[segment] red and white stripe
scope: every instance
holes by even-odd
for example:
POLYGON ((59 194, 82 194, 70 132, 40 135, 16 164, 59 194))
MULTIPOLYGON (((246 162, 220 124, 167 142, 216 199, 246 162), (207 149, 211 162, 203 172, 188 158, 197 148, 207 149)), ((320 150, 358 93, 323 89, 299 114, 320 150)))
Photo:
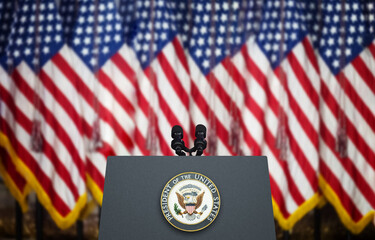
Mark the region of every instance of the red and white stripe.
POLYGON ((282 215, 284 228, 290 228, 296 222, 287 222, 292 215, 300 211, 305 213, 311 209, 298 210, 304 203, 314 197, 318 190, 318 185, 316 172, 318 171, 318 158, 319 100, 318 96, 320 81, 318 72, 311 67, 314 56, 310 41, 306 38, 296 45, 279 67, 273 71, 268 60, 252 38, 232 60, 234 71, 233 80, 238 88, 236 95, 242 95, 246 106, 242 112, 244 144, 254 155, 263 154, 268 155, 272 195, 282 215), (282 110, 286 116, 286 128, 288 139, 288 155, 285 161, 279 159, 279 151, 276 147, 276 137, 279 120, 279 115, 282 110), (285 85, 281 85, 281 77, 282 73, 285 80, 285 85))
MULTIPOLYGON (((14 198, 18 201, 24 212, 27 210, 27 188, 28 188, 26 180, 22 176, 17 170, 14 161, 12 161, 12 157, 16 157, 9 154, 10 146, 6 143, 4 138, 5 136, 4 131, 0 130, 1 131, 0 160, 0 174, 2 174, 2 178, 7 186, 10 188, 10 192, 12 193, 14 198)), ((0 106, 1 116, 5 115, 5 109, 3 106, 5 103, 2 97, 3 96, 1 85, 0 87, 0 106)), ((11 81, 7 72, 0 66, 0 79, 6 79, 7 81, 11 81)), ((3 129, 4 123, 1 117, 0 120, 0 129, 3 129)))
POLYGON ((65 229, 69 224, 63 220, 74 210, 77 218, 79 209, 75 211, 77 201, 84 201, 86 191, 85 170, 85 154, 84 143, 82 135, 83 129, 79 99, 75 93, 71 91, 75 86, 60 74, 59 68, 52 61, 48 61, 40 71, 38 86, 41 92, 35 92, 37 81, 37 77, 25 62, 21 62, 15 69, 11 76, 12 79, 1 78, 1 90, 4 103, 2 113, 2 130, 7 136, 22 162, 21 166, 26 166, 27 170, 21 167, 23 175, 37 192, 39 197, 60 227, 65 229), (37 153, 31 150, 31 130, 36 110, 39 114, 42 125, 41 132, 43 136, 43 152, 37 153), (35 109, 34 103, 39 101, 39 109, 35 109))
MULTIPOLYGON (((375 74, 374 70, 375 62, 375 42, 373 42, 358 56, 349 64, 336 76, 333 75, 323 60, 319 57, 319 64, 322 80, 321 89, 322 101, 320 113, 322 121, 320 133, 321 137, 320 141, 321 175, 338 198, 339 202, 333 202, 334 206, 340 211, 345 211, 349 219, 343 219, 349 229, 355 233, 359 233, 372 218, 368 218, 369 214, 374 214, 375 204, 375 104, 375 74), (335 148, 337 134, 339 115, 339 111, 344 112, 348 142, 346 158, 341 158, 335 148), (360 222, 365 218, 366 223, 360 222)), ((331 201, 333 201, 332 196, 326 196, 331 201)), ((323 191, 327 187, 322 184, 323 191)))

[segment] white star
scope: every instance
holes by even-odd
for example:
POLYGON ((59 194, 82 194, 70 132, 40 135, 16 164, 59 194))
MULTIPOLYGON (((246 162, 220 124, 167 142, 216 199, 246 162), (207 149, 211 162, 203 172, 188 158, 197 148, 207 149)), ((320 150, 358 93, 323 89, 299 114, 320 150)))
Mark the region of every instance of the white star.
POLYGON ((79 45, 81 42, 80 38, 78 38, 76 37, 73 41, 74 45, 79 45))
POLYGON ((56 35, 54 39, 56 43, 57 42, 60 42, 61 40, 61 36, 60 35, 56 35))
POLYGON ((274 52, 275 51, 276 52, 279 48, 279 44, 275 43, 274 43, 272 48, 274 52))
POLYGON ((144 42, 142 50, 144 51, 148 51, 149 49, 149 44, 145 43, 144 42))
POLYGON ((331 47, 334 43, 334 39, 333 38, 329 38, 328 41, 328 43, 331 47))
POLYGON ((354 14, 351 15, 351 20, 352 22, 356 22, 357 20, 357 16, 354 14))
POLYGON ((92 16, 88 16, 87 20, 89 23, 93 23, 94 21, 94 17, 92 16))
POLYGON ((85 37, 84 42, 84 44, 89 45, 91 43, 91 39, 89 37, 85 37))
POLYGON ((351 33, 355 33, 355 31, 356 31, 354 26, 350 26, 349 30, 351 33))
POLYGON ((347 56, 351 55, 351 49, 349 48, 348 47, 345 51, 345 53, 347 56))
POLYGON ((332 51, 329 49, 328 48, 325 52, 325 54, 328 58, 329 57, 332 55, 332 51))
POLYGON ((267 36, 268 40, 272 40, 273 38, 273 34, 272 33, 268 33, 267 36))
POLYGON ((23 42, 21 38, 18 38, 16 41, 17 46, 18 45, 21 45, 23 42))
POLYGON ((336 49, 335 54, 337 55, 335 56, 340 56, 341 54, 341 49, 336 49))
POLYGON ((89 54, 89 49, 87 48, 83 48, 81 52, 83 56, 87 56, 85 55, 89 54))
POLYGON ((89 34, 91 34, 93 31, 92 27, 90 26, 89 25, 86 29, 86 33, 89 34))
POLYGON ((332 26, 330 30, 331 34, 335 34, 337 31, 336 27, 332 26))
POLYGON ((104 41, 108 43, 109 41, 110 43, 111 39, 110 35, 105 35, 104 41))
POLYGON ((17 56, 18 58, 20 54, 18 50, 16 50, 13 52, 13 56, 17 58, 17 56))
POLYGON ((168 22, 163 22, 162 26, 164 30, 165 29, 168 29, 169 27, 169 26, 168 22))
POLYGON ((198 3, 196 8, 198 12, 199 11, 202 11, 203 9, 203 7, 201 3, 198 3))
POLYGON ((106 26, 106 30, 107 32, 111 32, 112 30, 112 25, 108 24, 106 26))
POLYGON ((106 54, 110 51, 109 50, 108 46, 105 46, 102 51, 105 55, 106 54))
POLYGON ((101 11, 105 11, 106 8, 104 4, 103 3, 99 5, 99 10, 101 11))
POLYGON ((339 61, 338 60, 334 60, 333 62, 333 66, 336 68, 340 67, 339 66, 339 61))
POLYGON ((26 41, 28 45, 32 44, 33 40, 31 37, 28 37, 26 41))
POLYGON ((202 64, 204 68, 208 68, 209 66, 209 61, 208 60, 204 60, 202 64))
POLYGON ((33 26, 29 26, 28 28, 28 32, 31 33, 35 32, 34 31, 34 27, 33 26))
POLYGON ((148 61, 147 60, 147 55, 143 54, 141 57, 141 61, 144 62, 148 61))
POLYGON ((113 20, 113 14, 112 13, 108 13, 107 16, 107 20, 109 21, 113 20))
POLYGON ((220 45, 221 45, 225 42, 224 41, 222 37, 218 37, 217 39, 217 43, 220 45))
POLYGON ((239 7, 239 3, 237 2, 233 2, 232 4, 232 8, 235 10, 237 10, 239 7))
POLYGON ((98 18, 99 23, 100 22, 103 22, 104 21, 104 17, 101 13, 98 18))
POLYGON ((49 52, 49 48, 46 46, 45 46, 42 51, 43 51, 44 54, 48 54, 49 52))
POLYGON ((277 57, 274 53, 271 57, 271 61, 273 62, 277 61, 277 57))
POLYGON ((360 44, 361 45, 363 41, 362 37, 357 37, 357 41, 359 45, 360 44))
POLYGON ((111 2, 110 1, 107 5, 108 9, 113 9, 114 8, 114 4, 111 2))
POLYGON ((295 32, 294 31, 291 35, 291 39, 294 40, 298 39, 297 38, 297 36, 295 32))
POLYGON ((223 34, 224 32, 225 34, 225 29, 224 25, 220 25, 219 30, 219 32, 223 34))
POLYGON ((47 25, 47 31, 49 32, 53 31, 53 29, 52 25, 47 25))
POLYGON ((50 10, 54 9, 54 4, 53 3, 49 3, 48 6, 48 7, 50 10))
POLYGON ((259 36, 259 40, 262 40, 260 41, 264 40, 265 37, 263 33, 260 33, 259 36))
POLYGON ((85 22, 85 18, 82 16, 80 16, 78 20, 79 23, 82 24, 85 22))
POLYGON ((81 27, 77 27, 76 32, 78 35, 82 34, 83 30, 81 27))
POLYGON ((268 42, 267 45, 266 43, 264 47, 265 49, 267 51, 271 50, 271 46, 268 42))
POLYGON ((161 39, 164 40, 168 39, 167 38, 167 35, 164 31, 161 35, 161 39))
POLYGON ((91 58, 90 63, 92 66, 96 65, 97 61, 95 58, 91 58))
POLYGON ((226 22, 227 20, 227 16, 224 12, 221 16, 221 18, 220 18, 222 22, 226 22))
POLYGON ((26 48, 24 52, 25 55, 27 56, 31 54, 31 50, 28 48, 26 48))
POLYGON ((215 55, 217 56, 221 56, 222 53, 221 48, 216 48, 215 51, 215 55))
POLYGON ((207 57, 211 56, 211 49, 207 48, 205 52, 205 53, 207 57))
POLYGON ((198 39, 198 45, 200 45, 200 46, 204 45, 204 38, 199 37, 201 38, 198 39))
POLYGON ((49 43, 51 41, 51 37, 47 35, 44 40, 45 40, 46 43, 49 43))
POLYGON ((222 7, 226 12, 229 8, 229 6, 227 2, 224 2, 222 7))
POLYGON ((103 27, 101 25, 97 27, 97 29, 98 33, 102 33, 103 31, 103 27))
POLYGON ((22 23, 25 23, 27 19, 26 18, 25 16, 22 16, 20 20, 22 23))
POLYGON ((116 34, 114 38, 115 41, 118 42, 121 40, 121 36, 118 34, 116 34))
POLYGON ((198 58, 202 56, 202 53, 201 49, 197 49, 195 52, 196 57, 198 57, 198 58))

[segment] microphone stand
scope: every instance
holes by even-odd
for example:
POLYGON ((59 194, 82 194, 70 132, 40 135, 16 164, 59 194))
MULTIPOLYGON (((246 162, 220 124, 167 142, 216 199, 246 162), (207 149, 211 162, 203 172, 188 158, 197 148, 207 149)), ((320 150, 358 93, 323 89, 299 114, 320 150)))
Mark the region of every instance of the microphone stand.
MULTIPOLYGON (((189 153, 189 156, 194 156, 192 153, 194 152, 198 152, 197 153, 195 156, 200 156, 203 154, 203 150, 205 149, 207 145, 207 141, 205 139, 206 133, 206 129, 203 125, 199 124, 196 129, 196 138, 194 142, 194 147, 192 148, 187 148, 184 144, 181 136, 180 140, 182 143, 179 149, 178 150, 173 148, 173 142, 177 140, 173 139, 172 141, 171 148, 173 149, 178 156, 186 156, 186 153, 189 153), (197 136, 198 129, 200 130, 205 132, 199 132, 197 136)), ((172 130, 172 139, 173 137, 173 128, 172 130)), ((181 130, 180 129, 182 135, 182 128, 181 130)))

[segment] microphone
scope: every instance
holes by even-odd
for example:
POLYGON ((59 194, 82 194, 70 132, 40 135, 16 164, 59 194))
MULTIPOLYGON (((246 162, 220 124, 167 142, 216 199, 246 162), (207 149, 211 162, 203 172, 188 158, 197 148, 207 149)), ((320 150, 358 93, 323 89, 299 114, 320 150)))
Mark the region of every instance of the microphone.
POLYGON ((173 139, 171 143, 171 148, 176 151, 174 152, 179 156, 183 156, 187 155, 181 150, 183 150, 185 149, 185 145, 183 140, 183 130, 181 126, 177 125, 176 125, 172 127, 171 135, 172 139, 173 139))
POLYGON ((196 156, 200 156, 203 154, 203 150, 207 147, 207 141, 205 140, 206 136, 206 127, 204 126, 205 125, 199 124, 196 126, 195 135, 196 138, 194 142, 194 147, 197 151, 196 156))

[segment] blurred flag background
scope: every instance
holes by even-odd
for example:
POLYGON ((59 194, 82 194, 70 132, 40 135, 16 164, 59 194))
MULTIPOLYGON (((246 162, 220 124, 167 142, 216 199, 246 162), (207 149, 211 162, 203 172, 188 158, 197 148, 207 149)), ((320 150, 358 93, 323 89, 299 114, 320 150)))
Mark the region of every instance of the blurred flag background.
POLYGON ((208 147, 204 155, 264 155, 268 157, 274 215, 282 229, 289 230, 307 213, 327 202, 333 205, 343 225, 352 233, 360 233, 375 217, 375 1, 324 0, 318 1, 294 0, 215 0, 209 1, 187 0, 20 0, 14 1, 0 0, 0 174, 8 189, 24 211, 28 211, 27 196, 32 190, 60 229, 68 228, 82 216, 86 205, 94 200, 101 206, 105 175, 106 157, 112 155, 173 155, 170 145, 170 129, 178 123, 185 131, 185 142, 192 146, 195 124, 206 124, 208 147))

